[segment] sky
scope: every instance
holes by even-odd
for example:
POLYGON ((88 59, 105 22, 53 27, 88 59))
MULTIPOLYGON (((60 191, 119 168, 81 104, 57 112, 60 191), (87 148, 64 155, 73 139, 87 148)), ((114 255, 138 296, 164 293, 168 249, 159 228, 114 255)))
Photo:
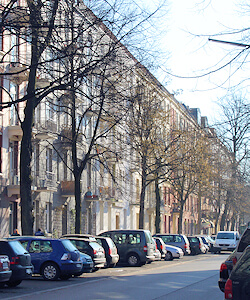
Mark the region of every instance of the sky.
MULTIPOLYGON (((224 33, 247 26, 247 15, 240 13, 242 7, 238 4, 245 2, 242 0, 168 0, 168 11, 164 23, 164 32, 161 45, 163 50, 169 52, 169 56, 158 72, 157 77, 171 93, 175 93, 175 98, 190 107, 196 107, 200 108, 202 116, 207 116, 210 125, 220 118, 219 109, 216 103, 223 97, 231 94, 234 86, 245 78, 249 77, 250 67, 247 71, 247 64, 239 68, 239 62, 231 64, 227 67, 218 72, 211 73, 210 75, 198 78, 190 78, 198 75, 202 75, 210 71, 214 70, 228 62, 231 58, 239 53, 244 48, 208 41, 209 37, 217 39, 235 42, 242 40, 242 35, 234 35, 226 34, 218 36, 213 35, 223 32, 224 33), (168 75, 166 71, 177 76, 189 78, 181 78, 168 75), (236 68, 240 69, 235 72, 236 68)), ((245 94, 247 90, 246 83, 240 85, 240 92, 245 94)), ((237 92, 239 92, 239 86, 237 86, 237 92)))

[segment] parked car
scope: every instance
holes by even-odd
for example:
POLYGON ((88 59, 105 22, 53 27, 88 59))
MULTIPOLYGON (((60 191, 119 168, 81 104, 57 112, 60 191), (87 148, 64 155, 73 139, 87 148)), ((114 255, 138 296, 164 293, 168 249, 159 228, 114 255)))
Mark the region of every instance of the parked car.
POLYGON ((43 236, 37 236, 33 237, 18 237, 18 239, 23 246, 28 250, 31 256, 31 261, 34 266, 34 273, 42 275, 45 280, 55 281, 59 278, 63 280, 69 279, 73 275, 78 274, 82 269, 82 264, 79 251, 76 248, 70 241, 66 239, 62 240, 42 237, 43 236))
POLYGON ((155 234, 154 237, 161 237, 165 244, 179 247, 183 250, 184 254, 184 255, 188 255, 191 253, 190 246, 189 242, 186 236, 182 234, 162 234, 158 233, 160 234, 155 234))
POLYGON ((213 247, 213 253, 219 253, 222 251, 233 251, 237 246, 240 236, 238 232, 236 231, 219 231, 217 234, 214 246, 213 247))
POLYGON ((157 244, 155 240, 153 238, 154 244, 155 242, 154 255, 154 260, 157 261, 161 260, 161 253, 159 249, 157 248, 157 244))
POLYGON ((161 254, 161 258, 164 259, 165 259, 165 258, 167 251, 165 246, 166 246, 162 239, 158 237, 154 237, 153 239, 155 240, 157 247, 157 248, 160 252, 161 254))
POLYGON ((209 252, 213 252, 213 249, 215 242, 216 241, 209 236, 201 236, 202 240, 203 240, 204 244, 208 246, 208 250, 209 252))
POLYGON ((188 239, 190 244, 191 252, 192 255, 203 254, 207 252, 208 251, 203 242, 201 237, 193 236, 189 236, 187 237, 188 239))
POLYGON ((236 264, 229 277, 227 281, 226 281, 224 294, 226 300, 249 300, 250 296, 250 246, 247 246, 247 247, 242 254, 242 255, 236 264))
POLYGON ((10 261, 7 255, 0 255, 0 287, 4 286, 6 281, 10 281, 9 280, 12 274, 12 271, 10 269, 10 261))
POLYGON ((95 241, 90 240, 86 238, 70 237, 68 237, 68 238, 80 252, 88 254, 92 258, 94 265, 93 271, 95 271, 99 269, 104 267, 106 263, 105 252, 104 248, 99 244, 95 241))
POLYGON ((115 267, 119 260, 119 256, 117 252, 117 248, 112 239, 108 237, 96 236, 96 241, 103 247, 105 252, 106 262, 105 267, 115 267))
POLYGON ((243 252, 248 245, 250 245, 250 228, 246 228, 240 239, 236 248, 227 258, 221 265, 220 270, 220 276, 218 282, 219 287, 222 292, 224 292, 225 284, 234 266, 241 256, 243 252))
POLYGON ((62 236, 62 238, 75 237, 81 238, 85 238, 93 241, 96 241, 96 239, 94 235, 88 234, 66 234, 62 236))
POLYGON ((93 271, 94 265, 93 261, 91 257, 91 256, 88 255, 84 253, 80 252, 80 257, 82 264, 82 268, 80 272, 73 275, 75 276, 79 276, 83 273, 91 273, 93 271))
POLYGON ((140 266, 146 263, 149 263, 155 260, 154 251, 155 245, 150 231, 146 230, 132 230, 126 229, 128 230, 113 230, 104 232, 99 235, 102 236, 110 237, 116 245, 119 256, 120 257, 119 262, 126 263, 130 266, 140 266))
POLYGON ((183 257, 184 255, 184 254, 183 250, 179 247, 174 246, 170 245, 165 245, 166 250, 167 252, 165 258, 166 261, 169 261, 175 259, 173 258, 178 258, 178 259, 183 257))
POLYGON ((22 280, 30 278, 32 275, 34 268, 31 262, 31 256, 17 240, 13 240, 1 239, 0 242, 0 253, 4 255, 7 255, 10 261, 10 268, 12 272, 10 279, 5 283, 10 287, 14 287, 18 285, 22 282, 22 280))

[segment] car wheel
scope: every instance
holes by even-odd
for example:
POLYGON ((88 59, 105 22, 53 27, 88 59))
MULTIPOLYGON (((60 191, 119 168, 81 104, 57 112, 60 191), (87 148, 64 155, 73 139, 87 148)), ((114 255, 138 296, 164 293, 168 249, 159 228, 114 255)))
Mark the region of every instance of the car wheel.
POLYGON ((168 251, 165 256, 165 260, 168 261, 174 260, 173 259, 172 253, 168 251))
POLYGON ((127 262, 129 266, 139 266, 140 262, 140 260, 138 256, 139 255, 134 254, 130 254, 127 259, 127 262))
POLYGON ((59 277, 59 272, 60 274, 58 267, 57 268, 56 264, 52 263, 47 263, 43 266, 41 274, 45 280, 49 280, 53 281, 58 279, 59 277))
POLYGON ((9 286, 7 287, 15 287, 19 285, 22 281, 23 280, 18 280, 14 281, 10 281, 5 283, 9 286))

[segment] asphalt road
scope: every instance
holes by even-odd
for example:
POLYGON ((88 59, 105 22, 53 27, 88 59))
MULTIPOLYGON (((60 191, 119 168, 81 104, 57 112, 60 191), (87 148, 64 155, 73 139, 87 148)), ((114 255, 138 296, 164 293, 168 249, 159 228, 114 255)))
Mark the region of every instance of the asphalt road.
POLYGON ((39 276, 34 276, 32 279, 24 281, 17 288, 4 288, 0 289, 0 299, 17 299, 21 300, 26 299, 46 300, 55 299, 65 300, 82 299, 145 299, 190 300, 196 300, 200 299, 209 300, 220 300, 224 299, 223 294, 219 289, 217 284, 219 273, 220 264, 229 254, 215 254, 209 254, 194 256, 186 256, 179 260, 169 261, 159 261, 140 267, 133 268, 124 266, 108 269, 102 269, 94 273, 88 274, 84 274, 79 278, 72 278, 66 281, 46 282, 39 276))

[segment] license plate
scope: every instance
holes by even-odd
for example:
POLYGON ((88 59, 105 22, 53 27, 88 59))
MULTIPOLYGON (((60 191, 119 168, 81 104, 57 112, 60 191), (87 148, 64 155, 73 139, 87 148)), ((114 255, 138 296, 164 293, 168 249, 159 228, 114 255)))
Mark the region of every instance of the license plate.
POLYGON ((8 269, 8 263, 6 262, 3 263, 3 268, 4 270, 8 269))
POLYGON ((26 273, 28 274, 32 274, 32 270, 30 269, 26 269, 26 273))
POLYGON ((81 264, 76 264, 77 267, 81 267, 81 264))

